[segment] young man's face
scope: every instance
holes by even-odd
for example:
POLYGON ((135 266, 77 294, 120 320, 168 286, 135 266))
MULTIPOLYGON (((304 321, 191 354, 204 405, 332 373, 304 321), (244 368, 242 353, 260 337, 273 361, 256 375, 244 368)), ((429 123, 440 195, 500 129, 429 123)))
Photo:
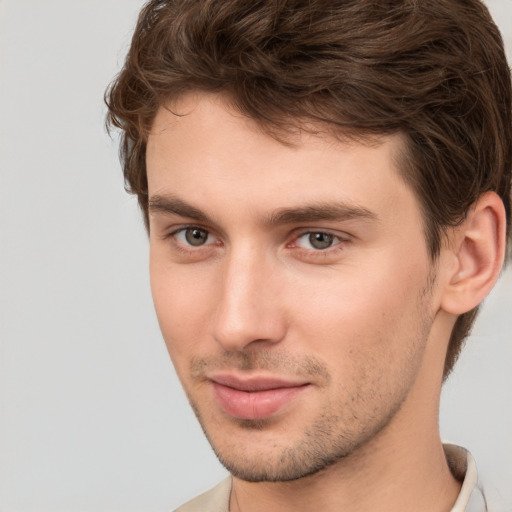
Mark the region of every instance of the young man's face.
MULTIPOLYGON (((328 135, 303 134, 287 146, 266 135, 255 122, 233 111, 219 96, 198 94, 186 96, 170 110, 186 115, 179 117, 161 108, 148 141, 147 156, 150 203, 150 253, 152 291, 159 321, 171 358, 196 413, 217 455, 233 474, 247 480, 290 480, 312 473, 356 451, 383 435, 407 413, 406 425, 422 405, 411 404, 432 368, 425 369, 428 342, 438 311, 434 275, 426 246, 418 202, 397 173, 395 159, 401 143, 399 137, 382 137, 380 144, 343 143, 328 135)), ((440 379, 442 367, 432 370, 440 379)))

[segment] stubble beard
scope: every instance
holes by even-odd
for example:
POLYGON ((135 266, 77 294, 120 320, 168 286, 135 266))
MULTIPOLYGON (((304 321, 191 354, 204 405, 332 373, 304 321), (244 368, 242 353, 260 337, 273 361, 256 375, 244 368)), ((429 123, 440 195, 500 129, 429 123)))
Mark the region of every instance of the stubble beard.
MULTIPOLYGON (((237 448, 219 447, 214 435, 210 434, 207 424, 203 419, 198 407, 191 400, 191 405, 205 435, 219 461, 234 477, 250 482, 288 482, 298 480, 318 473, 347 458, 359 450, 363 445, 383 431, 400 408, 405 399, 405 395, 384 417, 373 417, 363 426, 357 423, 357 416, 354 411, 350 411, 353 422, 348 422, 340 415, 334 413, 327 408, 311 425, 302 432, 300 438, 290 446, 276 446, 271 455, 263 455, 266 450, 262 448, 262 457, 249 458, 237 448), (341 431, 338 425, 346 425, 341 431)), ((232 420, 239 428, 248 431, 264 431, 272 426, 272 420, 232 420)), ((357 403, 358 399, 356 396, 352 401, 357 403)))
MULTIPOLYGON (((329 401, 304 429, 297 440, 276 445, 270 454, 267 446, 263 446, 260 457, 246 456, 236 442, 229 446, 222 446, 210 429, 198 403, 188 394, 189 401, 205 435, 222 465, 235 477, 250 482, 288 482, 311 476, 339 463, 360 451, 363 446, 383 433, 400 409, 407 398, 417 373, 410 370, 419 366, 434 319, 430 304, 431 292, 435 282, 435 275, 431 275, 427 286, 422 290, 418 302, 420 313, 415 339, 411 340, 409 351, 398 371, 401 378, 395 379, 400 389, 391 389, 382 394, 376 384, 373 389, 367 378, 376 383, 371 371, 374 367, 371 360, 361 371, 361 379, 366 379, 366 386, 354 385, 355 391, 343 401, 329 401)), ((247 369, 258 368, 273 369, 295 365, 270 353, 255 353, 241 357, 239 368, 247 369)), ((244 420, 231 418, 231 423, 243 431, 263 432, 272 429, 274 422, 272 418, 260 420, 244 420)), ((326 366, 312 358, 308 361, 301 362, 301 366, 322 375, 327 385, 331 379, 326 366)), ((195 362, 196 371, 202 371, 207 363, 202 359, 195 362)), ((239 357, 231 354, 227 358, 231 359, 239 357)))

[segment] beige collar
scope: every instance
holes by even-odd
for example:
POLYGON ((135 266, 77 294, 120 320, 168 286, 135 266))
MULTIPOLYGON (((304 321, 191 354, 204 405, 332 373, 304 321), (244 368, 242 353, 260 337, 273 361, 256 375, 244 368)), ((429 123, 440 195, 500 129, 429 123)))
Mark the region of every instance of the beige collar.
POLYGON ((456 479, 463 483, 458 498, 450 512, 487 512, 487 504, 481 487, 478 481, 478 475, 475 461, 469 451, 456 445, 448 444, 443 445, 448 464, 452 473, 456 479))

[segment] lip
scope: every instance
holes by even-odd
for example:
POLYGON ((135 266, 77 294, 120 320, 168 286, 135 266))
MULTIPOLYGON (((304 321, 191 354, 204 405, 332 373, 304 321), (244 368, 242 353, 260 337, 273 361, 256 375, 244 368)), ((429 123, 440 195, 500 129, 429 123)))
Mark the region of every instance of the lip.
POLYGON ((214 397, 217 403, 224 412, 232 417, 240 419, 255 420, 268 418, 279 412, 293 401, 309 387, 309 382, 298 382, 272 377, 260 377, 240 378, 234 375, 222 374, 209 378, 212 384, 214 397))

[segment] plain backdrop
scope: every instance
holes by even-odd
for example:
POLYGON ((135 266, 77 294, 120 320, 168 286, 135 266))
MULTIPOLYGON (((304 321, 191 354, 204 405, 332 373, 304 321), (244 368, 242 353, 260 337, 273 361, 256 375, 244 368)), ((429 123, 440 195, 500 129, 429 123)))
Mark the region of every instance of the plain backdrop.
MULTIPOLYGON (((0 0, 0 388, 0 511, 5 512, 38 512, 167 511, 217 482, 225 473, 212 453, 190 410, 172 369, 153 312, 148 282, 147 240, 135 200, 124 193, 116 145, 104 132, 103 91, 122 64, 141 0, 0 0)), ((457 367, 443 391, 440 423, 444 439, 469 447, 476 458, 492 504, 497 512, 512 510, 512 272, 508 270, 487 302, 457 367)), ((488 3, 507 41, 509 56, 512 49, 512 0, 495 0, 488 3)))

